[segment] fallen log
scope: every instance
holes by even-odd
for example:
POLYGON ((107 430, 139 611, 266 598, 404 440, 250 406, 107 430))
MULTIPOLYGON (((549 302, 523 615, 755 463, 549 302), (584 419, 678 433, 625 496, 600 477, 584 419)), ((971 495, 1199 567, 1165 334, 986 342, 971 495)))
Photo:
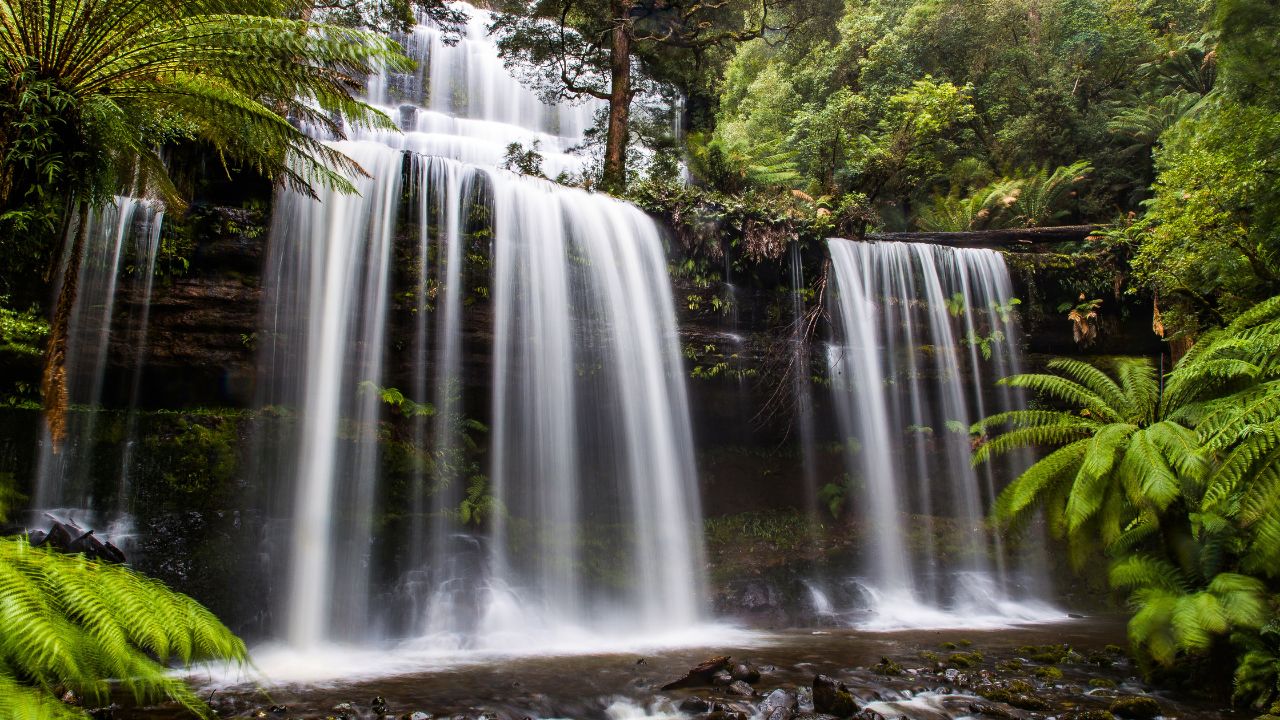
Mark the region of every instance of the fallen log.
POLYGON ((717 673, 728 669, 730 662, 730 656, 720 656, 706 660, 690 669, 684 676, 665 685, 660 689, 665 690, 694 687, 703 687, 712 685, 712 677, 717 673))
POLYGON ((1041 243, 1081 242, 1102 227, 1097 225, 1062 226, 951 232, 903 232, 869 233, 865 236, 866 240, 882 242, 911 242, 975 248, 1005 248, 1010 249, 1025 248, 1041 243))

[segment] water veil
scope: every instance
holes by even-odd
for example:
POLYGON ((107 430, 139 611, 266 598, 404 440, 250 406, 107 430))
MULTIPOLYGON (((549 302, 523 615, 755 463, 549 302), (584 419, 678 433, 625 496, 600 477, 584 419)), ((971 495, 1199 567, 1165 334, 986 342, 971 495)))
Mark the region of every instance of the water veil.
POLYGON ((850 490, 866 531, 868 552, 860 575, 841 581, 843 596, 856 598, 850 620, 865 628, 980 627, 1061 619, 1063 614, 1039 599, 1046 595, 1042 564, 1012 561, 997 534, 986 528, 985 517, 1001 483, 1025 466, 1026 458, 1013 456, 1005 463, 972 467, 971 423, 990 414, 1025 406, 1018 392, 995 384, 998 379, 1020 372, 1019 339, 1011 280, 1002 256, 991 250, 953 248, 919 243, 877 243, 830 239, 832 283, 829 300, 835 334, 828 351, 833 398, 845 447, 850 490))
POLYGON ((510 146, 538 147, 545 175, 580 171, 586 160, 570 151, 580 144, 597 107, 545 104, 508 74, 488 33, 489 13, 459 5, 471 19, 456 45, 432 27, 418 26, 403 42, 420 64, 415 74, 371 77, 367 100, 400 122, 403 133, 363 132, 335 145, 369 172, 355 196, 324 192, 314 199, 283 190, 277 197, 264 289, 259 406, 286 421, 285 440, 260 458, 260 481, 275 488, 269 501, 278 520, 271 542, 281 557, 277 636, 293 668, 327 648, 395 644, 399 662, 470 655, 576 651, 641 644, 685 643, 704 617, 703 553, 688 409, 663 240, 653 220, 626 203, 502 168, 510 146), (386 389, 394 385, 414 408, 407 443, 424 450, 405 468, 390 468, 386 389), (477 446, 486 452, 479 468, 460 459, 477 446))

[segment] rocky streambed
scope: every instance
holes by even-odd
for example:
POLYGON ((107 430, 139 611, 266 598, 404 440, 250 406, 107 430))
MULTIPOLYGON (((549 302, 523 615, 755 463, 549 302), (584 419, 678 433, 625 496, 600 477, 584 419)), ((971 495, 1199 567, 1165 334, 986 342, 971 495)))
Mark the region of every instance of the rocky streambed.
MULTIPOLYGON (((855 630, 798 630, 749 636, 725 645, 646 653, 492 658, 475 658, 363 680, 333 679, 273 684, 268 674, 255 684, 228 686, 213 683, 202 691, 222 717, 357 720, 523 720, 527 718, 580 718, 590 720, 637 720, 645 717, 702 720, 832 720, 836 718, 938 720, 967 717, 979 719, 1146 720, 1157 717, 1235 718, 1229 706, 1198 696, 1196 687, 1158 688, 1145 684, 1124 648, 1124 621, 1114 616, 999 630, 925 630, 871 633, 855 630)), ((183 716, 172 707, 114 711, 114 718, 175 718, 183 716)))

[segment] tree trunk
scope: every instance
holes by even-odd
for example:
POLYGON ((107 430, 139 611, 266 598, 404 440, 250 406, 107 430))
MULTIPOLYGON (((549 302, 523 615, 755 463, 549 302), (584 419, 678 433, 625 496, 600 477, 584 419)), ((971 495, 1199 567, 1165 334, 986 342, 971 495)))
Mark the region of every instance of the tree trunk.
POLYGON ((54 451, 58 450, 66 434, 66 416, 68 397, 66 359, 70 320, 78 292, 79 275, 84 253, 88 220, 88 205, 82 201, 79 205, 78 220, 71 243, 67 251, 62 280, 51 323, 45 358, 45 365, 41 386, 46 421, 54 451))
POLYGON ((611 7, 615 22, 612 32, 610 61, 611 69, 611 80, 608 121, 602 185, 607 192, 620 193, 626 188, 626 154, 629 132, 629 113, 631 97, 631 54, 632 32, 629 15, 632 4, 627 0, 613 0, 611 7))

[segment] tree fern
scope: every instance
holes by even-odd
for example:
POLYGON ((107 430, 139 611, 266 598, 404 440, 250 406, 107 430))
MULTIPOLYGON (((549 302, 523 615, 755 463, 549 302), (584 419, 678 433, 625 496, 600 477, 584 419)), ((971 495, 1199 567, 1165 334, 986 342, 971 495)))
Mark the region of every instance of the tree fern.
POLYGON ((1280 578, 1280 361, 1280 299, 1260 304, 1226 328, 1206 333, 1161 384, 1149 360, 1117 358, 1098 365, 1075 360, 1055 360, 1047 366, 1052 373, 1005 378, 1003 384, 1030 389, 1054 409, 1004 412, 973 424, 975 434, 1001 431, 975 452, 975 463, 1029 444, 1050 451, 1003 490, 992 510, 997 520, 1012 524, 1041 507, 1052 531, 1067 538, 1069 558, 1078 566, 1096 557, 1100 548, 1113 556, 1110 585, 1128 593, 1133 612, 1129 626, 1130 640, 1141 657, 1168 666, 1231 641, 1241 652, 1236 691, 1252 699, 1274 696, 1280 643, 1263 629, 1275 610, 1269 590, 1280 578))
POLYGON ((212 717, 208 708, 181 680, 168 673, 168 665, 212 661, 243 663, 247 659, 244 645, 207 610, 193 600, 121 566, 105 565, 32 547, 23 539, 0 540, 0 716, 22 718, 79 718, 85 714, 58 701, 53 693, 59 688, 69 689, 90 703, 107 704, 113 684, 126 689, 139 704, 171 699, 200 717, 212 717))

